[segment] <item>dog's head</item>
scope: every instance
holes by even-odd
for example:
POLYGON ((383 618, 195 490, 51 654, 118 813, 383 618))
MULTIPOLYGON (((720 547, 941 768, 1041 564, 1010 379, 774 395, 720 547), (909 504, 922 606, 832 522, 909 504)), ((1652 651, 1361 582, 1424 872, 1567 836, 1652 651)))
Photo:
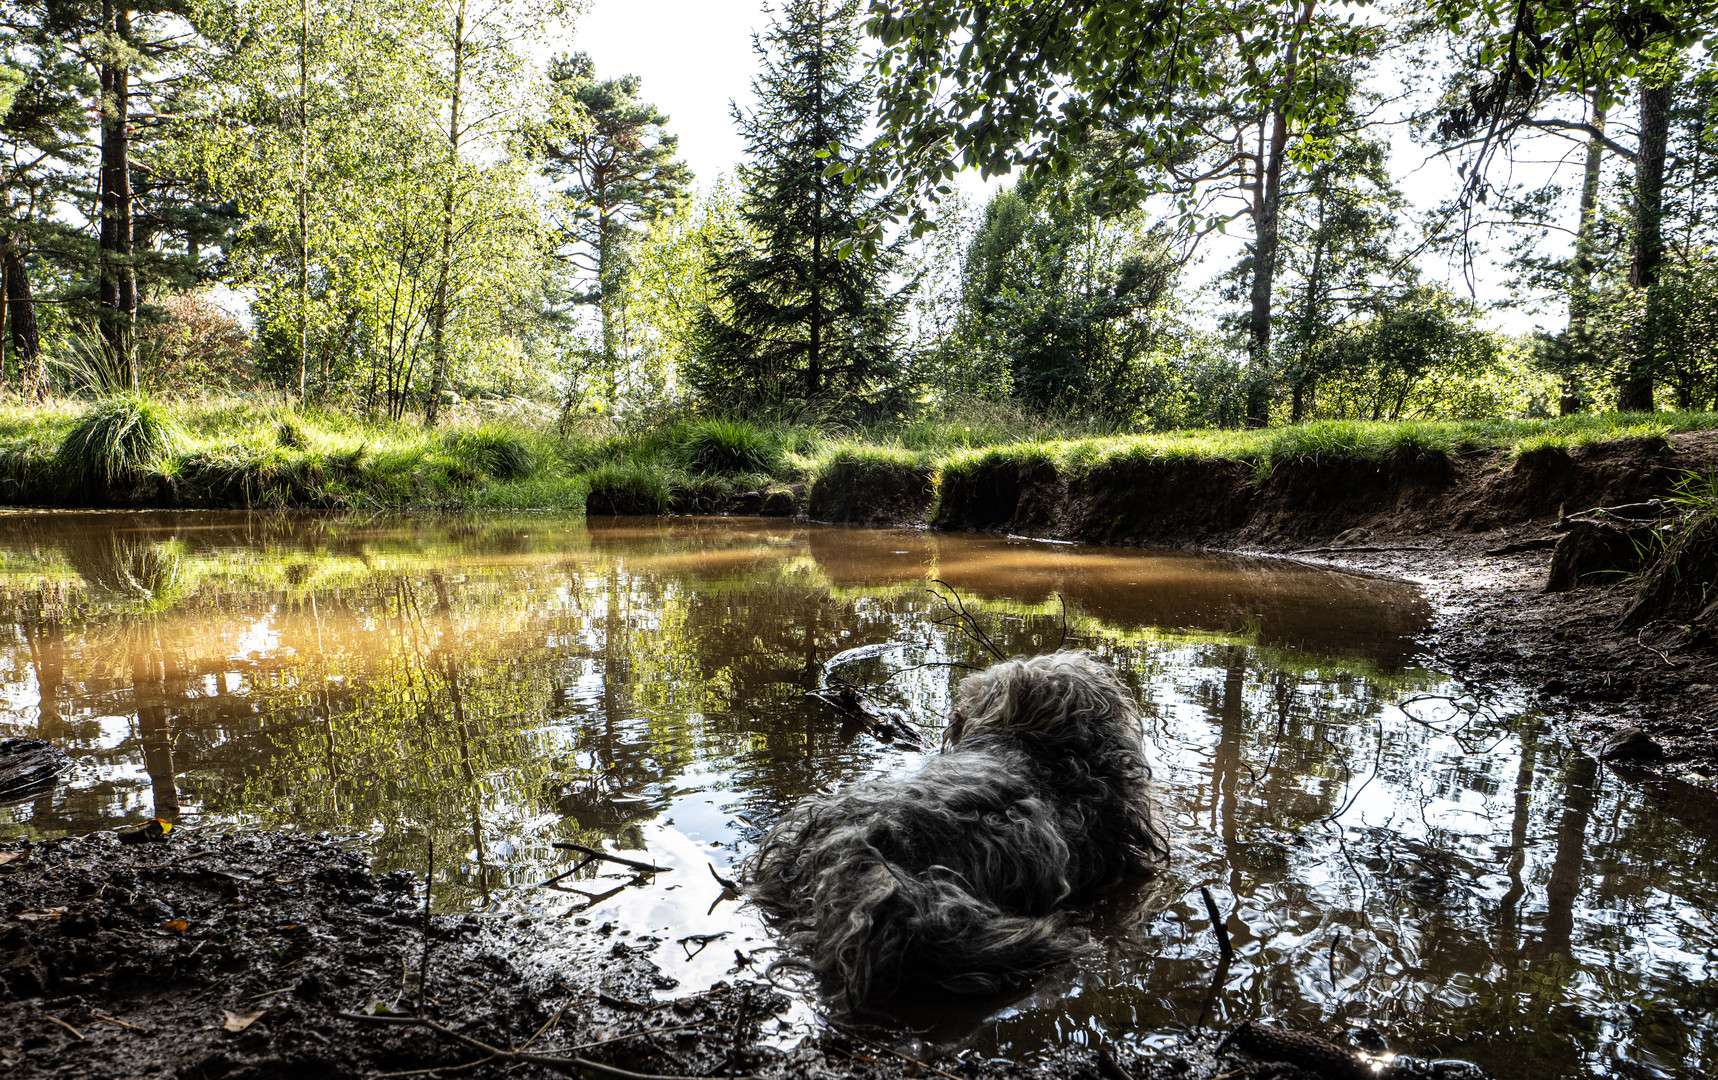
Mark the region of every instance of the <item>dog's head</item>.
POLYGON ((1113 737, 1119 733, 1140 738, 1138 706, 1107 665, 1081 650, 1004 661, 964 679, 957 689, 952 716, 944 737, 949 747, 979 734, 1037 735, 1053 742, 1067 740, 1079 742, 1094 735, 1113 737))

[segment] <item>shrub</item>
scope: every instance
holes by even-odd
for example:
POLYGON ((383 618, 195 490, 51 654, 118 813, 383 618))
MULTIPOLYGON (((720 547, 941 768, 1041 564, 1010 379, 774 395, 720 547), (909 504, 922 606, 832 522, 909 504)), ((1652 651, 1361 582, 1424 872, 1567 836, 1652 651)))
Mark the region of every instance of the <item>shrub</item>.
POLYGON ((629 514, 654 515, 666 512, 670 501, 670 489, 665 476, 658 471, 631 463, 611 462, 598 467, 589 474, 586 513, 624 515, 629 514))
POLYGON ((205 392, 212 389, 240 390, 252 386, 256 378, 249 335, 236 317, 212 301, 206 292, 192 292, 162 296, 153 302, 152 318, 141 323, 136 331, 148 385, 184 389, 194 387, 205 392))
POLYGON ((695 422, 686 430, 681 446, 687 467, 695 471, 717 474, 748 473, 770 473, 778 466, 781 456, 780 446, 771 436, 748 421, 725 419, 708 419, 695 422))
POLYGON ((184 442, 186 431, 165 407, 145 397, 126 395, 102 400, 74 424, 60 445, 55 462, 68 478, 90 485, 111 486, 147 470, 167 459, 184 442))
POLYGON ((452 431, 443 436, 443 444, 450 454, 463 463, 494 479, 505 481, 522 479, 532 474, 538 466, 538 455, 521 436, 504 428, 485 426, 480 428, 452 431))

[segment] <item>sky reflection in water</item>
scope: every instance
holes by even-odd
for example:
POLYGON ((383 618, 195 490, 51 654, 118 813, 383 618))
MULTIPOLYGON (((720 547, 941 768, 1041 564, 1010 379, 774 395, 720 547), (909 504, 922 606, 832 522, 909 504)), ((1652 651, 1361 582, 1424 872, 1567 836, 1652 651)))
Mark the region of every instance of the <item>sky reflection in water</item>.
POLYGON ((1474 1059, 1501 1078, 1697 1076, 1717 1066, 1712 816, 1698 802, 1621 786, 1532 715, 1411 666, 1427 607, 1411 586, 1272 561, 1064 546, 995 537, 809 527, 744 519, 580 523, 552 517, 366 522, 255 515, 0 515, 0 581, 13 615, 0 642, 0 733, 59 738, 79 761, 71 782, 49 798, 0 811, 0 833, 49 837, 159 814, 189 823, 244 822, 366 834, 381 869, 422 869, 433 837, 438 906, 572 919, 644 948, 682 991, 758 970, 772 958, 768 933, 716 883, 782 808, 806 794, 867 775, 912 768, 920 754, 857 733, 804 694, 833 655, 863 645, 901 641, 901 648, 842 667, 856 683, 890 679, 884 695, 909 708, 935 746, 955 663, 980 662, 975 644, 933 621, 945 612, 925 586, 939 578, 959 590, 1006 652, 1038 652, 1068 638, 1108 657, 1141 694, 1177 852, 1163 880, 1110 897, 1098 915, 1104 955, 1011 1001, 912 1018, 934 1038, 977 1053, 1026 1055, 1097 1033, 1146 1047, 1198 1028, 1264 1015, 1323 1032, 1371 1025, 1408 1053, 1474 1059), (619 866, 590 866, 548 888, 539 883, 577 864, 557 839, 604 847, 673 869, 644 881, 619 866), (1218 895, 1239 955, 1219 973, 1199 886, 1218 895))

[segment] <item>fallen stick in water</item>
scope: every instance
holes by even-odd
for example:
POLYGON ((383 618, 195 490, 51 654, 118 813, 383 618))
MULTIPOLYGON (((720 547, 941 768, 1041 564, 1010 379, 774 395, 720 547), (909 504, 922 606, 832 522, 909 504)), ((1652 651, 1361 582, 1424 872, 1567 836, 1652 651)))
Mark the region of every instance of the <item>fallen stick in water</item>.
POLYGON ((608 861, 630 868, 645 872, 664 872, 674 869, 670 867, 661 867, 617 856, 573 842, 557 841, 552 843, 553 848, 577 851, 591 858, 608 861))
POLYGON ((1219 947, 1221 959, 1225 965, 1233 959, 1233 950, 1226 924, 1222 918, 1209 888, 1202 886, 1200 891, 1219 947))

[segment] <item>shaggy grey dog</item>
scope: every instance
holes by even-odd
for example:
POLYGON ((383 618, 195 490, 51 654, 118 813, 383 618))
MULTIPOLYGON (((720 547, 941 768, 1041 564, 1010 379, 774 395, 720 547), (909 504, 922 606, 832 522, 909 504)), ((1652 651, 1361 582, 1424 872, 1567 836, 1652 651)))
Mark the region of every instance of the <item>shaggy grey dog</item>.
POLYGON ((938 988, 961 993, 990 993, 1020 985, 1031 973, 1085 950, 1089 938, 1062 910, 1131 875, 1147 874, 1168 856, 1167 840, 1155 822, 1138 708, 1109 668, 1083 651, 1002 662, 961 682, 942 752, 913 775, 853 784, 830 796, 804 800, 784 815, 741 869, 745 887, 785 937, 792 958, 817 973, 837 1006, 853 1011, 902 991, 938 988))

